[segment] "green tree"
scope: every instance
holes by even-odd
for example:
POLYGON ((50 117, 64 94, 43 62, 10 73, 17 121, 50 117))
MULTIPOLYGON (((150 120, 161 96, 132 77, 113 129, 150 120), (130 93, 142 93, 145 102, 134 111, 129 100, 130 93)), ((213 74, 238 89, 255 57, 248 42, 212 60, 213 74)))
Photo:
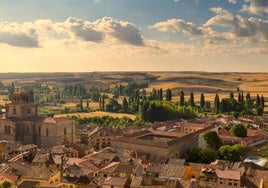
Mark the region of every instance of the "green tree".
POLYGON ((126 97, 124 97, 122 104, 122 109, 125 114, 128 110, 128 103, 126 97))
POLYGON ((203 93, 201 93, 200 98, 200 107, 203 109, 205 105, 205 98, 203 93))
POLYGON ((265 106, 265 100, 263 94, 260 99, 260 106, 264 108, 265 106))
POLYGON ((213 151, 219 150, 217 149, 221 146, 222 142, 216 131, 208 130, 210 131, 206 131, 203 136, 205 140, 207 145, 209 148, 215 150, 213 151))
POLYGON ((197 163, 201 161, 200 158, 201 160, 201 153, 202 149, 200 147, 196 146, 191 146, 193 147, 188 148, 186 152, 185 160, 188 162, 193 162, 197 163))
POLYGON ((163 89, 161 87, 158 91, 158 100, 163 100, 163 89))
POLYGON ((257 93, 256 100, 256 107, 259 107, 261 105, 260 101, 261 103, 259 95, 257 93))
POLYGON ((106 106, 106 111, 111 112, 119 112, 120 109, 121 111, 121 106, 118 102, 118 101, 112 98, 110 98, 107 103, 106 106))
POLYGON ((167 88, 166 95, 166 99, 167 101, 171 101, 172 99, 172 92, 170 88, 168 90, 167 88))
POLYGON ((180 106, 184 106, 184 100, 185 100, 184 96, 184 92, 182 90, 180 93, 180 106))
POLYGON ((189 102, 191 107, 194 107, 195 105, 194 99, 194 95, 192 91, 190 94, 189 102))
POLYGON ((231 133, 233 136, 242 137, 246 137, 247 135, 247 131, 246 127, 242 124, 236 124, 232 126, 231 129, 231 133))
POLYGON ((5 180, 0 184, 0 188, 10 188, 12 185, 13 184, 9 181, 5 180))
POLYGON ((242 156, 244 156, 245 152, 245 147, 241 146, 243 145, 237 144, 232 146, 228 145, 225 145, 220 147, 218 152, 218 156, 221 160, 222 159, 234 162, 240 161, 242 156))
POLYGON ((200 162, 203 163, 208 164, 214 161, 215 161, 216 157, 216 152, 211 149, 207 148, 204 149, 203 148, 200 152, 200 156, 201 158, 200 162))
POLYGON ((219 113, 220 107, 220 101, 219 96, 220 95, 216 94, 214 100, 214 109, 215 113, 219 113))
POLYGON ((262 106, 258 106, 256 109, 256 115, 258 116, 262 116, 264 111, 263 107, 262 106))
POLYGON ((253 101, 250 96, 250 93, 247 93, 246 97, 245 106, 246 109, 244 110, 246 110, 245 113, 251 115, 252 113, 253 105, 253 101))
POLYGON ((230 98, 234 98, 234 95, 232 91, 231 90, 229 97, 230 98))

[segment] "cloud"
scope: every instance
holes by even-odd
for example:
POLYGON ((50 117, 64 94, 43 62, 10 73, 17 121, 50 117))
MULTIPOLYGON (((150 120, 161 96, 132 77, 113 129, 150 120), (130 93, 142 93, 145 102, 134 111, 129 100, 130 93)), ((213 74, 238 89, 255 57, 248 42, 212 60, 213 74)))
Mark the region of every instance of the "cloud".
POLYGON ((213 17, 208 20, 204 25, 205 26, 219 26, 227 28, 229 28, 228 35, 233 38, 241 38, 256 39, 259 41, 268 41, 268 20, 264 20, 251 17, 250 18, 246 18, 239 15, 234 15, 229 12, 228 11, 218 7, 219 8, 211 8, 211 11, 215 12, 216 16, 213 17))
POLYGON ((85 20, 69 17, 64 23, 65 26, 69 28, 74 35, 86 41, 99 42, 103 40, 103 33, 94 29, 94 25, 91 23, 87 21, 83 21, 85 20))
POLYGON ((33 22, 18 23, 4 22, 0 22, 0 43, 4 43, 9 45, 21 47, 37 47, 45 45, 50 43, 51 44, 61 42, 63 42, 67 45, 79 41, 99 43, 110 41, 116 42, 118 44, 123 44, 121 43, 137 46, 144 46, 143 39, 138 28, 133 24, 129 22, 122 21, 108 17, 104 17, 93 22, 81 19, 71 17, 62 22, 53 22, 49 19, 37 20, 33 22))
POLYGON ((0 25, 0 43, 4 43, 9 45, 21 47, 28 47, 30 48, 35 47, 39 47, 38 37, 37 36, 36 31, 34 27, 32 27, 32 24, 28 23, 21 24, 14 22, 13 23, 7 22, 1 22, 0 25))
POLYGON ((236 4, 237 2, 237 0, 228 0, 229 3, 236 4))
POLYGON ((104 33, 112 36, 119 40, 119 41, 127 43, 133 45, 144 45, 143 40, 140 34, 140 30, 133 25, 133 24, 128 22, 122 21, 117 20, 110 17, 102 17, 104 18, 98 20, 94 22, 93 23, 96 28, 104 33))
POLYGON ((242 10, 243 11, 249 12, 255 14, 257 14, 268 13, 268 0, 248 0, 247 2, 246 0, 246 4, 248 2, 250 3, 249 7, 248 5, 243 5, 242 10))
POLYGON ((195 26, 192 22, 185 22, 184 20, 178 19, 171 19, 164 22, 159 22, 151 26, 149 26, 149 28, 154 29, 156 29, 162 32, 170 32, 174 33, 181 32, 185 34, 192 35, 204 35, 206 31, 205 30, 204 28, 200 27, 199 28, 195 26))

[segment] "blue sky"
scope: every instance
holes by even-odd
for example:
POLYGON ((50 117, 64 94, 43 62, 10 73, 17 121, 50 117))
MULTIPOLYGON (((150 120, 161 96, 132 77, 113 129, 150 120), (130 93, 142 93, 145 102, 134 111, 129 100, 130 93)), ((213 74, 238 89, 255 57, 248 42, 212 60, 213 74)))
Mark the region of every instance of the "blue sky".
POLYGON ((1 53, 0 60, 1 72, 34 72, 105 71, 156 71, 160 70, 173 71, 228 71, 235 72, 240 71, 267 72, 268 46, 268 0, 126 0, 18 0, 9 1, 0 0, 0 49, 1 53))

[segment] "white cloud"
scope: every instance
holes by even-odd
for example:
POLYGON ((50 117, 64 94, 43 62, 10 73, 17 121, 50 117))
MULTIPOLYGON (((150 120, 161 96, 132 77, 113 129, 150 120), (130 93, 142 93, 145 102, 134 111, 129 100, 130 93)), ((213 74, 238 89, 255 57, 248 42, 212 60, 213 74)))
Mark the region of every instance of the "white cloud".
POLYGON ((13 46, 24 47, 31 47, 29 48, 35 47, 39 47, 38 37, 36 33, 36 29, 33 27, 31 23, 27 23, 21 24, 14 22, 13 23, 7 22, 1 22, 0 25, 0 43, 5 43, 13 46))
POLYGON ((142 37, 139 29, 135 27, 132 23, 117 20, 109 17, 105 17, 96 21, 92 22, 76 18, 70 17, 63 22, 53 23, 50 19, 42 20, 37 20, 33 22, 17 23, 4 22, 0 22, 0 43, 4 43, 15 46, 24 47, 38 47, 48 43, 59 41, 66 43, 75 42, 80 40, 87 42, 94 42, 99 43, 104 42, 107 40, 117 41, 118 44, 123 43, 131 45, 140 46, 144 45, 142 37))
POLYGON ((249 3, 249 5, 246 5, 246 4, 242 6, 242 11, 245 11, 253 14, 257 14, 268 13, 268 0, 245 0, 245 3, 249 3))
POLYGON ((234 15, 229 12, 228 11, 221 8, 212 8, 211 10, 217 14, 213 17, 208 20, 204 25, 205 26, 219 26, 224 27, 229 29, 228 34, 230 37, 235 38, 244 38, 248 40, 249 39, 256 39, 260 42, 268 42, 268 20, 264 20, 251 17, 250 18, 246 18, 239 15, 234 15))
POLYGON ((181 32, 185 34, 192 35, 204 35, 206 31, 205 32, 205 28, 200 28, 202 27, 197 28, 193 23, 189 22, 185 22, 184 20, 178 19, 171 19, 164 22, 159 22, 151 26, 149 26, 149 28, 154 29, 156 29, 162 32, 173 32, 171 33, 181 32))
POLYGON ((65 26, 70 29, 73 34, 78 37, 86 41, 99 42, 103 40, 103 33, 94 29, 94 25, 91 23, 87 21, 82 20, 82 19, 73 18, 69 18, 64 22, 64 26, 65 26))
POLYGON ((237 2, 237 0, 228 0, 229 3, 236 4, 237 2))
POLYGON ((140 34, 140 30, 133 25, 133 24, 128 22, 122 21, 117 20, 110 17, 105 17, 103 18, 93 22, 94 25, 97 29, 98 30, 106 34, 108 34, 125 43, 133 45, 144 45, 143 42, 143 40, 140 34))

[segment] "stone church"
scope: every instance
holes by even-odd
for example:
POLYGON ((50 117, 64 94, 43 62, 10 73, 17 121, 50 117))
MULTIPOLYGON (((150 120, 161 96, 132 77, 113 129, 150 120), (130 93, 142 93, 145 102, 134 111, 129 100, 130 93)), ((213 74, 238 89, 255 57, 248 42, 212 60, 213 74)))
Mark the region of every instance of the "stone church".
POLYGON ((5 116, 0 121, 0 140, 19 141, 25 144, 35 144, 39 146, 48 146, 59 145, 65 143, 69 143, 73 142, 74 138, 74 124, 72 120, 62 117, 39 117, 37 104, 30 102, 30 96, 28 92, 22 91, 11 94, 11 103, 6 104, 6 112, 5 116))

